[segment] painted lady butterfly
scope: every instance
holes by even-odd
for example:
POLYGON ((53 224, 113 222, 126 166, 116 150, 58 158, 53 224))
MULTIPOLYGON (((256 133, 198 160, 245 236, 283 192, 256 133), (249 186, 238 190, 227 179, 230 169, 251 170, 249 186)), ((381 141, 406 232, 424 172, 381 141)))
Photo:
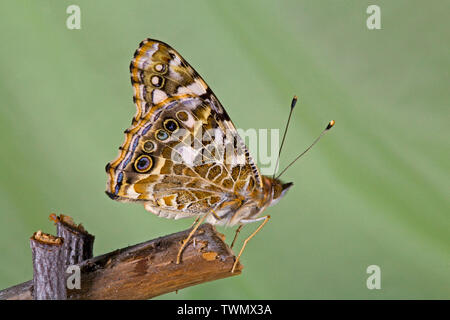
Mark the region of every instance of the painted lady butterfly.
POLYGON ((181 262, 181 253, 200 224, 205 220, 211 224, 228 226, 239 225, 232 247, 242 226, 252 222, 263 221, 254 233, 245 241, 232 269, 233 272, 247 243, 263 226, 271 216, 260 216, 263 211, 284 196, 293 183, 283 183, 278 179, 261 175, 231 120, 215 95, 198 73, 170 46, 160 41, 149 39, 142 41, 130 64, 131 78, 137 110, 130 127, 125 132, 126 138, 120 149, 118 158, 106 165, 108 178, 106 194, 116 201, 130 201, 141 202, 147 210, 159 216, 174 219, 193 217, 197 218, 194 228, 181 247, 177 257, 177 263, 181 262))

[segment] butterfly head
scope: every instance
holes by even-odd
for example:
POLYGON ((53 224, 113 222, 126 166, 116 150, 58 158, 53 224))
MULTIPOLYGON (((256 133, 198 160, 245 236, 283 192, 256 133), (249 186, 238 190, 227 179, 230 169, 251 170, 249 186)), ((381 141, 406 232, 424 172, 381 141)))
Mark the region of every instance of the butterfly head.
POLYGON ((291 182, 285 183, 278 179, 265 176, 264 177, 264 185, 265 193, 267 196, 267 201, 269 206, 272 206, 278 203, 284 196, 287 192, 293 185, 293 183, 291 182))

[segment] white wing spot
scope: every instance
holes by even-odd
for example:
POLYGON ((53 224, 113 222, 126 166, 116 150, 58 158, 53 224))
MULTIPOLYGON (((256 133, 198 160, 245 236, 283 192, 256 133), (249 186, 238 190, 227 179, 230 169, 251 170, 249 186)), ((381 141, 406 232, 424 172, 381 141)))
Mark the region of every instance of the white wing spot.
POLYGON ((206 93, 206 89, 200 84, 196 82, 193 83, 187 86, 182 86, 178 88, 177 93, 178 94, 195 93, 193 94, 200 95, 206 93))
POLYGON ((173 66, 179 66, 181 63, 181 61, 179 57, 175 55, 175 58, 170 61, 170 64, 173 66))
POLYGON ((182 159, 181 159, 183 163, 184 163, 187 165, 192 167, 194 165, 194 161, 198 153, 198 152, 191 147, 187 146, 182 146, 178 150, 180 154, 182 159))
POLYGON ((164 100, 167 99, 167 94, 163 91, 158 89, 154 89, 153 92, 153 103, 155 104, 159 103, 164 100))

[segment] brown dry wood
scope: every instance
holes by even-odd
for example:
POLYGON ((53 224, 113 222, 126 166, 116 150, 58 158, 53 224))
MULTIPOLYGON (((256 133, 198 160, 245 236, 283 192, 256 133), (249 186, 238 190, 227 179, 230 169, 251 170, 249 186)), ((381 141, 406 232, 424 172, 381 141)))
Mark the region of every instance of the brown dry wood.
POLYGON ((33 270, 33 298, 36 300, 66 300, 66 295, 64 247, 63 239, 37 231, 30 239, 30 246, 32 250, 33 270))
POLYGON ((65 264, 66 266, 78 264, 85 260, 89 259, 93 257, 93 246, 95 237, 87 232, 81 224, 78 225, 74 223, 71 217, 66 215, 61 214, 58 218, 56 216, 57 236, 64 239, 64 250, 65 264))
MULTIPOLYGON (((234 254, 223 240, 223 236, 211 224, 203 224, 199 228, 190 243, 183 252, 181 264, 176 264, 176 257, 182 241, 186 238, 191 229, 186 230, 108 253, 85 261, 79 264, 81 268, 81 290, 69 290, 67 299, 147 299, 194 285, 240 274, 243 266, 239 263, 234 273, 230 272, 235 260, 234 254)), ((16 286, 0 291, 0 299, 31 299, 32 282, 26 282, 16 286)))

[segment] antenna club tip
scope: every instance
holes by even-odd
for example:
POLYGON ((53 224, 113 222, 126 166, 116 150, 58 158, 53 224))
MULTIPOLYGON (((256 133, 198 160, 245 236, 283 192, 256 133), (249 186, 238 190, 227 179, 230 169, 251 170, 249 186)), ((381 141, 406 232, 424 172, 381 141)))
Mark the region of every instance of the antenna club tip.
POLYGON ((292 110, 295 106, 297 102, 298 98, 296 95, 293 97, 293 99, 291 103, 291 108, 292 110))
POLYGON ((327 126, 326 129, 327 130, 331 129, 335 124, 335 121, 333 120, 331 120, 327 126))

